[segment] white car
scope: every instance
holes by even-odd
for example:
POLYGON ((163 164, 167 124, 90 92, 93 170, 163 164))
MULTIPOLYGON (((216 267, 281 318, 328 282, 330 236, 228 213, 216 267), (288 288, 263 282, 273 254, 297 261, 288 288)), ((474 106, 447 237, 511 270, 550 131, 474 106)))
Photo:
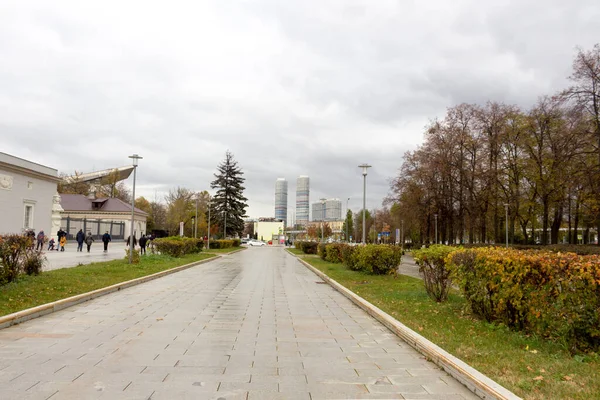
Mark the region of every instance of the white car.
POLYGON ((266 244, 264 242, 256 240, 251 240, 246 244, 249 246, 265 246, 266 244))

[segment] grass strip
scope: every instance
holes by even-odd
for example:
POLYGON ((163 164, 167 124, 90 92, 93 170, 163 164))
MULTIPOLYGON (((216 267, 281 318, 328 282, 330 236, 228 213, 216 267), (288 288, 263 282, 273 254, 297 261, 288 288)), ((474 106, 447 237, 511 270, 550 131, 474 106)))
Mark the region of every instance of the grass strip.
POLYGON ((142 256, 139 264, 130 265, 126 260, 122 259, 88 264, 70 268, 59 269, 45 272, 37 276, 23 276, 17 281, 0 287, 0 315, 2 316, 33 307, 52 302, 112 285, 198 261, 210 258, 216 255, 208 253, 199 253, 176 258, 163 255, 150 255, 142 256))
POLYGON ((510 330, 505 326, 488 323, 475 318, 465 311, 467 303, 456 290, 451 293, 447 302, 438 304, 428 297, 421 280, 403 275, 393 276, 376 276, 350 270, 343 265, 326 262, 315 256, 304 255, 296 249, 289 250, 297 255, 339 283, 378 307, 421 335, 462 360, 497 382, 525 399, 600 399, 600 381, 597 376, 600 369, 600 357, 596 353, 572 356, 561 344, 510 330))

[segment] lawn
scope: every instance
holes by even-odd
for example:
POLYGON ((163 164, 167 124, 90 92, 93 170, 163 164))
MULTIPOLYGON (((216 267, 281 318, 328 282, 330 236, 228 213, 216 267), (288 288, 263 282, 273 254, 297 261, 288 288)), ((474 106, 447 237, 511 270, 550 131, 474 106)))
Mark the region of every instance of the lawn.
MULTIPOLYGON (((447 303, 437 304, 427 296, 421 280, 402 275, 393 276, 376 276, 349 270, 344 265, 325 262, 316 256, 301 255, 303 259, 341 284, 380 308, 423 336, 525 399, 600 399, 600 357, 596 353, 573 356, 557 343, 511 331, 505 327, 478 320, 465 311, 466 302, 458 292, 452 292, 447 303)), ((302 254, 298 249, 289 249, 293 254, 302 254)))
POLYGON ((198 254, 187 255, 180 258, 174 258, 162 255, 152 255, 142 256, 139 264, 130 265, 123 259, 84 265, 45 272, 38 276, 23 276, 16 282, 0 287, 0 316, 8 314, 105 287, 118 283, 149 275, 193 262, 211 258, 213 254, 203 252, 198 254))

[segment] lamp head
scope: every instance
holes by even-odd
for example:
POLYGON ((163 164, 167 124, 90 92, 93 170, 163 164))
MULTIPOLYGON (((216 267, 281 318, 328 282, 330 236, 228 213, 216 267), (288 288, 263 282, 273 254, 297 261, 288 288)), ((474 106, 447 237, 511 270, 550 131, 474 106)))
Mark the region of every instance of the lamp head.
POLYGON ((143 157, 141 157, 137 154, 134 154, 128 157, 132 159, 132 163, 135 168, 138 164, 138 160, 140 159, 143 159, 143 157))
POLYGON ((365 163, 361 165, 359 165, 359 168, 362 168, 362 172, 363 176, 366 176, 367 174, 367 169, 371 167, 371 165, 369 165, 365 163))

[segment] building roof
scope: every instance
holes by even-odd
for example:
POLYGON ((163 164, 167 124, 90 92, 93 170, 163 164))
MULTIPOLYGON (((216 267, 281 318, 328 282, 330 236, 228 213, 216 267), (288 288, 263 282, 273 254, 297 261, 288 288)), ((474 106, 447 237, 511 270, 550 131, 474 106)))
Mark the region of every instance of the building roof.
POLYGON ((1 152, 0 153, 0 164, 5 166, 14 168, 30 173, 37 175, 44 178, 50 179, 55 181, 59 181, 58 176, 58 172, 56 169, 49 167, 36 163, 17 157, 1 152))
MULTIPOLYGON (((79 194, 60 194, 62 208, 67 212, 71 211, 82 212, 92 211, 109 212, 131 212, 131 205, 126 203, 119 199, 115 198, 99 198, 95 199, 79 194)), ((143 215, 147 215, 147 213, 136 207, 135 212, 143 215)))

